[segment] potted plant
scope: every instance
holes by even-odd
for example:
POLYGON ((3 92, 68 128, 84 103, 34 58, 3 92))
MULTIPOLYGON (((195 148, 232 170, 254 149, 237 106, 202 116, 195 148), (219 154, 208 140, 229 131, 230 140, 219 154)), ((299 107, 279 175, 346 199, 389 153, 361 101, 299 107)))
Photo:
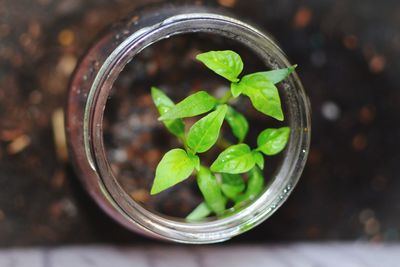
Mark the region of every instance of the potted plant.
MULTIPOLYGON (((271 38, 257 29, 223 12, 204 7, 167 5, 152 7, 136 12, 104 33, 82 59, 73 76, 68 99, 66 125, 71 154, 80 177, 91 195, 108 214, 128 228, 153 237, 185 243, 206 243, 222 241, 253 228, 271 215, 284 201, 295 186, 303 168, 309 145, 310 123, 308 103, 304 91, 292 65, 271 38), (150 63, 155 61, 146 57, 146 51, 160 43, 167 43, 183 35, 193 40, 193 34, 202 34, 202 38, 209 39, 213 49, 212 41, 217 37, 223 40, 213 51, 194 51, 199 65, 211 79, 218 78, 223 86, 206 89, 208 77, 199 85, 187 81, 190 92, 163 86, 163 81, 156 85, 150 78, 142 79, 143 91, 139 98, 137 87, 133 90, 135 105, 130 106, 121 103, 127 99, 110 100, 114 87, 124 74, 124 70, 131 68, 130 77, 138 76, 144 69, 139 60, 141 55, 150 63), (111 100, 116 108, 124 107, 153 115, 141 120, 136 117, 129 132, 134 132, 148 123, 159 129, 160 136, 134 138, 136 149, 129 152, 146 185, 140 194, 132 195, 121 180, 108 152, 107 138, 113 119, 107 115, 111 100), (139 198, 145 194, 150 201, 173 196, 176 188, 184 187, 185 183, 195 192, 189 206, 196 209, 179 219, 150 208, 139 198), (229 48, 230 42, 238 43, 253 53, 265 67, 253 71, 247 68, 247 61, 229 48), (149 156, 151 163, 142 160, 139 151, 150 143, 156 150, 153 156, 149 156), (264 164, 265 156, 274 161, 272 156, 279 153, 279 159, 273 172, 269 160, 264 164), (269 126, 256 121, 261 117, 271 117, 269 126), (249 128, 257 131, 246 137, 249 128), (250 109, 256 118, 248 117, 250 109), (210 70, 214 71, 218 75, 211 75, 210 70)), ((167 72, 172 80, 177 70, 173 68, 167 72)), ((131 187, 138 187, 137 179, 131 179, 131 187)), ((151 73, 152 64, 144 68, 151 73)), ((193 71, 187 74, 195 78, 193 71)), ((162 54, 166 59, 171 54, 162 54)))
POLYGON ((272 128, 267 128, 260 133, 257 139, 257 148, 251 149, 249 145, 244 142, 249 128, 249 124, 245 116, 239 112, 231 105, 230 101, 242 95, 249 97, 254 108, 263 114, 280 121, 284 120, 278 89, 275 85, 281 82, 294 70, 295 66, 287 68, 248 74, 239 78, 244 66, 241 56, 234 51, 226 50, 224 51, 210 51, 197 55, 197 59, 210 69, 230 82, 230 89, 220 98, 216 98, 205 91, 199 91, 187 97, 175 105, 168 96, 156 87, 151 87, 151 93, 154 103, 160 114, 160 119, 171 134, 175 135, 183 147, 171 149, 163 156, 156 169, 154 182, 150 194, 156 194, 169 188, 189 178, 194 172, 197 178, 197 183, 204 199, 186 218, 191 221, 195 221, 213 214, 224 216, 236 210, 245 203, 251 201, 259 195, 264 188, 264 156, 274 156, 284 149, 289 138, 290 127, 272 128), (208 151, 215 145, 223 143, 227 146, 218 156, 210 166, 204 166, 201 162, 200 155, 208 151), (220 135, 220 130, 224 120, 230 125, 233 134, 237 139, 237 144, 232 144, 220 135), (185 133, 185 124, 184 119, 200 115, 209 113, 197 121, 185 133), (231 202, 230 209, 227 202, 231 202))

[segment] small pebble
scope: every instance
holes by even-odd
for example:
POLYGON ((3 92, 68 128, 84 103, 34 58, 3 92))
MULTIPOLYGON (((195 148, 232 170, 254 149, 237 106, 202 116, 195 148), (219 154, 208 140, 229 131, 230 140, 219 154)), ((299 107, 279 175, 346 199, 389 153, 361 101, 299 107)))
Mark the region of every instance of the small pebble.
POLYGON ((352 145, 354 149, 354 150, 361 151, 365 149, 367 145, 367 139, 365 135, 361 134, 356 134, 358 135, 355 135, 352 141, 352 145))
POLYGON ((72 200, 68 198, 63 198, 61 202, 62 207, 65 214, 70 217, 76 217, 78 213, 78 210, 75 204, 72 200))
POLYGON ((58 159, 62 161, 66 161, 68 158, 68 151, 67 147, 66 140, 64 125, 64 113, 62 108, 58 108, 53 112, 52 117, 52 123, 54 140, 58 159))
POLYGON ((21 135, 15 139, 9 144, 7 148, 7 152, 12 155, 22 152, 26 147, 30 145, 31 141, 30 137, 26 135, 21 135))
POLYGON ((352 50, 356 49, 358 45, 358 38, 356 36, 352 35, 345 35, 343 38, 343 44, 347 49, 352 50))
POLYGON ((370 124, 375 118, 375 108, 366 106, 366 107, 361 108, 359 114, 359 119, 361 123, 366 124, 370 124))
POLYGON ((369 64, 370 71, 373 73, 379 73, 383 71, 385 69, 386 61, 385 57, 381 55, 375 55, 370 59, 369 64))
POLYGON ((58 189, 62 188, 65 182, 65 172, 62 170, 57 170, 53 176, 51 180, 51 183, 52 187, 58 189))
POLYGON ((331 101, 327 101, 322 104, 321 110, 323 117, 327 119, 332 121, 337 120, 340 116, 340 109, 337 104, 331 101))
POLYGON ((307 7, 301 7, 296 13, 293 19, 293 26, 296 28, 303 28, 309 25, 312 19, 312 14, 313 16, 311 9, 310 9, 307 7))
POLYGON ((77 62, 77 58, 75 56, 66 54, 60 59, 56 67, 56 70, 60 73, 65 76, 69 76, 71 74, 75 67, 77 62))
POLYGON ((68 46, 72 45, 75 39, 75 35, 74 32, 68 29, 65 29, 60 32, 59 31, 58 38, 58 42, 63 46, 68 46))
POLYGON ((227 7, 231 7, 235 6, 237 0, 218 0, 218 3, 223 6, 227 7))
POLYGON ((128 158, 127 153, 124 149, 116 149, 111 151, 111 158, 110 160, 121 163, 125 162, 128 158))
POLYGON ((150 199, 150 195, 148 190, 144 189, 139 189, 137 190, 130 193, 132 194, 130 194, 133 199, 138 202, 144 203, 150 199))

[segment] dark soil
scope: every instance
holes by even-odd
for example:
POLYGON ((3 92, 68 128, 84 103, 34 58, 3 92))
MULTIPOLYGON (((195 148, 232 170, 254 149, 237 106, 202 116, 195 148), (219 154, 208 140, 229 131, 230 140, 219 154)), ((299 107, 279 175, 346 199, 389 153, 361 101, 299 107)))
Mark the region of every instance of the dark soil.
MULTIPOLYGON (((239 242, 343 239, 381 241, 399 240, 400 222, 399 168, 400 156, 400 128, 399 124, 400 104, 400 83, 398 77, 400 70, 400 34, 399 5, 397 0, 376 1, 264 0, 251 1, 219 0, 217 4, 229 5, 234 13, 247 18, 275 36, 291 60, 300 65, 298 72, 310 97, 313 110, 313 137, 309 160, 301 181, 288 201, 276 214, 260 226, 235 240, 239 242)), ((0 6, 0 246, 100 242, 141 242, 147 240, 127 231, 108 218, 92 201, 81 187, 61 147, 55 144, 53 137, 59 118, 56 111, 62 110, 65 100, 68 81, 75 64, 100 30, 138 5, 150 1, 130 0, 107 1, 87 0, 2 0, 0 6)), ((110 156, 121 160, 118 150, 126 145, 126 140, 116 140, 115 130, 133 115, 152 104, 146 90, 139 98, 144 106, 132 105, 131 98, 118 100, 119 94, 132 92, 132 78, 127 69, 127 83, 121 80, 110 103, 110 117, 114 111, 122 120, 110 126, 110 156), (113 98, 122 105, 112 107, 113 98)), ((198 88, 200 84, 208 89, 216 88, 214 82, 193 83, 195 77, 187 84, 182 84, 164 71, 157 70, 154 79, 135 83, 134 90, 145 90, 152 85, 164 86, 178 100, 180 96, 173 93, 176 88, 198 88)), ((128 191, 134 180, 129 170, 131 165, 121 167, 116 163, 128 191)), ((151 166, 160 156, 158 150, 149 147, 143 157, 151 166)), ((170 140, 168 135, 158 125, 154 125, 159 135, 155 140, 170 140)), ((161 67, 152 65, 135 71, 151 71, 161 67)), ((158 142, 167 150, 173 143, 158 142)), ((131 156, 136 160, 138 151, 133 151, 131 156)), ((195 203, 187 203, 187 211, 195 203)), ((167 206, 158 209, 165 211, 167 206)), ((150 121, 152 117, 143 116, 150 121)))

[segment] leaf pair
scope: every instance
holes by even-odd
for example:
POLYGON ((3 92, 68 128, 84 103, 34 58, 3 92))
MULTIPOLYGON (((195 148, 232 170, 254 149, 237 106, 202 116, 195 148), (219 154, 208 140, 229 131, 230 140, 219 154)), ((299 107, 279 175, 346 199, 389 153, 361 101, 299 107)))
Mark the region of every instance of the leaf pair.
POLYGON ((296 66, 282 69, 264 72, 259 72, 239 77, 243 69, 243 62, 238 54, 229 50, 224 51, 212 51, 198 55, 196 58, 213 71, 231 82, 230 91, 223 98, 218 100, 204 91, 197 92, 187 97, 175 105, 163 92, 156 88, 152 87, 152 96, 155 104, 160 114, 160 119, 169 131, 180 139, 184 145, 185 149, 173 149, 166 153, 156 168, 156 176, 152 187, 151 194, 156 194, 188 178, 196 168, 198 186, 205 200, 186 218, 190 220, 197 220, 205 217, 213 213, 220 215, 225 211, 228 200, 234 201, 238 205, 255 197, 262 192, 264 185, 264 179, 261 171, 264 167, 264 154, 268 156, 274 155, 282 151, 285 147, 291 131, 287 126, 277 129, 267 129, 261 132, 257 139, 258 148, 252 149, 246 144, 242 143, 246 137, 249 127, 247 120, 242 114, 226 104, 232 97, 237 97, 242 94, 248 96, 255 109, 278 120, 284 120, 278 89, 275 85, 283 80, 294 70, 296 66), (229 124, 239 144, 230 146, 221 153, 209 168, 200 165, 200 158, 195 154, 206 152, 216 143, 224 120, 229 124), (186 135, 183 118, 193 117, 209 112, 211 112, 193 124, 186 135), (248 173, 247 187, 243 179, 242 173, 248 173), (220 173, 221 179, 217 180, 215 172, 220 173))
MULTIPOLYGON (((213 197, 205 197, 206 201, 199 204, 186 218, 187 220, 192 221, 198 221, 210 215, 214 211, 208 203, 214 199, 218 200, 214 203, 226 203, 226 199, 223 195, 230 199, 235 202, 235 207, 240 205, 244 202, 251 200, 258 196, 264 188, 264 179, 262 171, 256 166, 248 172, 248 177, 247 188, 241 175, 237 174, 233 174, 221 173, 221 184, 220 186, 221 190, 211 190, 213 197), (220 191, 224 194, 222 195, 220 191)), ((203 186, 203 191, 207 194, 207 188, 203 186)), ((215 181, 215 178, 211 178, 210 181, 215 181)), ((209 171, 210 177, 214 177, 209 171)), ((212 183, 211 182, 210 185, 218 186, 212 183)))
POLYGON ((210 172, 207 168, 201 167, 199 172, 197 176, 197 182, 200 189, 204 197, 205 201, 199 204, 186 218, 187 220, 192 221, 197 221, 206 217, 214 212, 218 215, 222 214, 226 208, 227 198, 233 201, 244 191, 245 187, 244 181, 240 175, 236 174, 221 173, 221 183, 219 184, 216 179, 214 174, 210 172))
POLYGON ((182 117, 189 116, 214 108, 216 102, 209 104, 209 100, 215 100, 205 92, 200 92, 189 97, 183 100, 176 105, 163 93, 158 88, 152 87, 152 96, 155 104, 162 116, 163 122, 170 132, 179 137, 186 142, 189 149, 189 153, 181 149, 174 149, 167 152, 159 163, 156 170, 156 176, 151 190, 151 194, 156 194, 184 180, 189 177, 195 168, 199 168, 199 158, 194 154, 204 152, 208 150, 214 145, 218 138, 221 127, 228 109, 227 105, 219 105, 216 110, 210 113, 195 123, 190 129, 186 138, 184 134, 184 125, 182 117), (199 105, 196 107, 189 107, 192 100, 199 105))
POLYGON ((260 133, 257 140, 258 149, 253 150, 246 144, 240 144, 231 146, 224 150, 211 165, 211 169, 213 172, 228 173, 233 174, 244 173, 252 169, 256 165, 263 170, 264 166, 264 158, 260 151, 269 156, 274 155, 280 152, 284 149, 289 138, 290 128, 286 127, 277 129, 269 128, 260 133))
POLYGON ((254 107, 259 111, 278 120, 282 121, 284 118, 279 95, 277 87, 274 85, 280 82, 293 72, 297 65, 295 65, 288 68, 250 74, 245 76, 240 79, 238 77, 243 69, 243 64, 242 60, 238 54, 229 50, 224 51, 212 51, 200 54, 196 58, 204 64, 211 70, 232 82, 231 85, 231 91, 233 96, 238 97, 241 93, 249 97, 254 107))
POLYGON ((264 183, 265 183, 263 174, 261 170, 257 166, 248 172, 249 179, 248 179, 246 191, 242 194, 238 195, 235 199, 235 201, 236 205, 240 205, 243 202, 251 200, 258 196, 262 191, 264 187, 264 183))
MULTIPOLYGON (((179 137, 184 136, 184 124, 181 118, 192 117, 205 113, 213 109, 217 105, 217 100, 204 91, 201 91, 189 96, 177 104, 176 105, 160 90, 154 87, 152 89, 152 94, 153 100, 160 113, 161 117, 159 118, 172 133, 179 137)), ((228 109, 227 105, 219 105, 217 109, 195 123, 188 132, 187 140, 187 144, 193 153, 201 153, 206 151, 214 145, 218 138, 220 129, 228 109)))
POLYGON ((269 80, 263 75, 259 73, 253 73, 255 74, 245 75, 239 83, 235 83, 231 85, 233 95, 236 96, 243 94, 249 97, 254 107, 259 111, 278 120, 282 121, 284 118, 281 106, 281 103, 278 90, 276 86, 269 80))

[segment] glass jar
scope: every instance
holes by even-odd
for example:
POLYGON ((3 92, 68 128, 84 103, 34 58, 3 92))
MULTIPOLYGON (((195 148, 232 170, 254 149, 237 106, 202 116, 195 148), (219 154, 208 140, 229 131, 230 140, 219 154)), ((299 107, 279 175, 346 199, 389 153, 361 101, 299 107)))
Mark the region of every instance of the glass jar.
POLYGON ((114 25, 99 38, 83 57, 72 78, 68 97, 66 127, 71 156, 81 179, 87 190, 102 209, 124 226, 139 233, 161 239, 185 243, 212 243, 227 240, 256 226, 268 218, 281 206, 296 185, 305 164, 310 142, 310 110, 307 98, 298 76, 294 73, 281 86, 281 97, 285 106, 287 123, 292 130, 291 136, 284 154, 284 159, 279 166, 271 183, 261 195, 244 209, 225 218, 196 223, 170 218, 146 209, 127 194, 114 175, 107 159, 103 137, 103 120, 105 107, 113 85, 126 64, 131 61, 134 65, 135 56, 146 48, 159 41, 177 35, 199 32, 235 40, 250 49, 269 68, 283 68, 291 65, 281 50, 269 35, 223 11, 199 6, 183 6, 165 5, 148 7, 138 11, 114 25))

